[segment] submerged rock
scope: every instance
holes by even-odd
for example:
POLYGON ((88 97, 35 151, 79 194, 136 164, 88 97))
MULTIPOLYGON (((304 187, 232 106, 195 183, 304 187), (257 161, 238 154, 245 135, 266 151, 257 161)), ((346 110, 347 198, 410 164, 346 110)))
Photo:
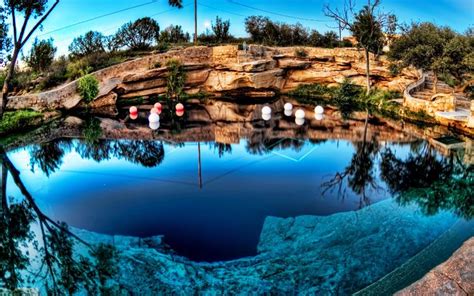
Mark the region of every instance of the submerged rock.
MULTIPOLYGON (((304 216, 293 218, 283 218, 269 217, 265 221, 258 246, 258 255, 231 261, 210 263, 194 262, 182 257, 160 250, 162 243, 161 238, 150 243, 137 243, 136 239, 119 239, 120 243, 112 240, 120 251, 120 269, 118 281, 122 287, 131 292, 142 295, 171 294, 186 295, 198 292, 208 294, 235 294, 239 295, 256 294, 350 294, 374 282, 402 264, 432 242, 458 220, 449 213, 442 213, 428 218, 420 213, 415 206, 403 207, 398 206, 389 199, 355 212, 347 212, 324 217, 304 216)), ((104 242, 103 238, 92 239, 104 242)))

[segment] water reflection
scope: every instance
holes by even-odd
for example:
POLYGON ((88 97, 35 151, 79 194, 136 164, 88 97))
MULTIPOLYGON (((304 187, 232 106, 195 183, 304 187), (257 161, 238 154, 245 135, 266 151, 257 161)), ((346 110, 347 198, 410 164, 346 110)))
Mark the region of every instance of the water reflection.
MULTIPOLYGON (((4 150, 0 146, 1 177, 0 216, 0 287, 13 291, 20 287, 35 286, 40 288, 42 293, 53 295, 73 294, 82 291, 93 295, 110 293, 112 289, 108 281, 117 271, 116 260, 117 254, 114 247, 104 244, 92 245, 72 233, 65 223, 57 222, 52 219, 41 210, 20 177, 20 173, 9 159, 4 150), (22 198, 7 198, 7 181, 8 173, 22 194, 22 198), (82 254, 76 254, 77 243, 81 245, 86 252, 82 254)), ((42 164, 41 168, 48 174, 58 168, 58 164, 65 152, 59 146, 50 144, 31 151, 36 155, 43 159, 47 158, 44 153, 49 151, 54 153, 53 160, 42 164)))

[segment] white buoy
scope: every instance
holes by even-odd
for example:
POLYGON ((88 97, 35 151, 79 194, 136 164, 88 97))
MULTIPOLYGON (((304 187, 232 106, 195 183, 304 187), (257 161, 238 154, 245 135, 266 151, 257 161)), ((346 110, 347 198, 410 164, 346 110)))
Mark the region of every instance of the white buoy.
POLYGON ((159 114, 159 113, 158 109, 154 107, 154 109, 153 107, 150 111, 150 113, 159 114))
POLYGON ((157 123, 161 120, 160 119, 159 115, 155 113, 151 113, 148 118, 149 122, 152 123, 157 123))
POLYGON ((159 120, 158 122, 150 122, 149 125, 150 129, 155 130, 159 129, 160 125, 160 124, 159 120))
POLYGON ((270 114, 262 114, 262 119, 266 121, 269 121, 271 119, 272 115, 270 114))
POLYGON ((297 118, 299 117, 295 118, 295 122, 298 126, 302 126, 305 122, 305 119, 303 118, 297 118))
POLYGON ((298 118, 303 119, 305 118, 305 114, 304 110, 300 109, 298 109, 295 113, 295 117, 298 118))
POLYGON ((287 111, 287 110, 292 111, 293 107, 294 106, 290 103, 286 103, 284 106, 284 110, 287 111))
POLYGON ((272 112, 271 108, 268 106, 264 106, 262 109, 262 114, 271 114, 272 112))
POLYGON ((315 119, 319 121, 323 119, 324 118, 324 114, 321 114, 315 113, 315 119))
POLYGON ((316 106, 314 110, 315 114, 323 114, 324 112, 324 108, 322 106, 318 105, 319 106, 316 106))
POLYGON ((292 116, 292 112, 293 114, 292 110, 286 110, 285 108, 284 113, 284 115, 288 117, 292 116))

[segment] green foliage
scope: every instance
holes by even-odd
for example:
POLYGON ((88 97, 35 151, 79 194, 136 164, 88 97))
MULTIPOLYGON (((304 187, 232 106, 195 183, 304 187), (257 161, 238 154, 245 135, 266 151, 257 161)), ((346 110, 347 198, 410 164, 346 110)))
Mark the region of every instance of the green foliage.
POLYGON ((382 25, 374 14, 373 7, 365 6, 359 13, 355 15, 355 19, 353 23, 350 27, 351 32, 358 42, 359 46, 375 54, 379 54, 382 50, 384 41, 384 37, 382 29, 382 25))
POLYGON ((229 34, 230 24, 230 20, 224 21, 219 17, 217 15, 216 18, 215 23, 212 23, 212 30, 214 34, 215 42, 218 43, 223 43, 227 42, 232 39, 234 38, 229 34))
POLYGON ((306 58, 308 56, 308 52, 303 48, 299 48, 295 49, 295 56, 298 58, 306 58))
POLYGON ((174 99, 178 100, 183 94, 185 84, 186 80, 186 73, 180 61, 175 59, 172 59, 167 62, 166 66, 168 67, 167 88, 167 99, 174 99))
POLYGON ((260 16, 249 16, 245 21, 246 31, 250 34, 252 42, 261 44, 281 46, 286 46, 305 45, 319 47, 327 47, 329 48, 348 45, 339 41, 338 34, 332 31, 327 32, 323 35, 315 30, 311 31, 300 24, 290 25, 285 23, 275 22, 266 17, 260 16))
POLYGON ((42 114, 38 112, 34 111, 26 110, 20 110, 16 111, 10 112, 5 112, 0 120, 0 133, 5 133, 15 131, 17 131, 34 126, 36 121, 41 118, 42 118, 42 114))
POLYGON ((164 30, 160 33, 159 43, 162 44, 171 44, 169 43, 176 44, 185 43, 189 42, 190 38, 190 37, 189 33, 185 33, 183 30, 181 26, 177 25, 176 26, 170 25, 164 30))
POLYGON ((289 92, 289 95, 294 96, 300 98, 316 99, 327 98, 331 98, 333 94, 335 88, 331 88, 325 85, 319 84, 300 84, 296 89, 289 92))
POLYGON ((89 118, 85 121, 84 126, 84 128, 82 133, 86 143, 91 144, 98 143, 99 140, 102 135, 102 129, 100 125, 100 121, 96 118, 89 118))
POLYGON ((401 37, 393 42, 391 49, 388 55, 391 60, 399 61, 405 67, 410 65, 425 71, 433 71, 437 74, 443 74, 447 77, 451 76, 453 84, 460 84, 465 80, 469 80, 474 70, 474 37, 469 34, 461 35, 446 27, 439 27, 430 23, 415 23, 405 29, 401 37))
POLYGON ((117 43, 120 47, 126 47, 132 50, 146 50, 151 48, 155 44, 159 41, 160 35, 160 28, 157 22, 153 19, 149 17, 145 17, 140 19, 139 19, 132 23, 132 22, 125 24, 119 29, 115 35, 115 39, 117 43))
POLYGON ((0 6, 0 64, 6 63, 8 58, 9 51, 11 50, 12 44, 11 39, 9 36, 9 27, 6 21, 7 21, 7 16, 5 12, 5 8, 2 6, 0 6))
POLYGON ((69 47, 70 54, 74 58, 78 58, 93 54, 105 52, 105 38, 103 34, 99 32, 93 31, 88 31, 85 35, 75 38, 69 47))
POLYGON ((388 67, 389 72, 392 77, 398 76, 401 72, 401 66, 396 63, 390 63, 388 67))
POLYGON ((89 74, 82 77, 78 80, 78 84, 77 88, 80 95, 86 102, 91 102, 99 93, 99 83, 96 77, 92 75, 89 74))
POLYGON ((38 39, 35 39, 29 54, 25 59, 27 64, 34 72, 38 73, 47 71, 53 62, 55 53, 56 53, 57 49, 53 44, 53 39, 43 40, 39 41, 38 39))
POLYGON ((43 78, 39 83, 38 88, 39 90, 43 90, 51 88, 57 86, 66 81, 68 77, 67 68, 68 64, 68 60, 63 55, 57 59, 53 61, 53 62, 49 68, 49 70, 43 78))
POLYGON ((432 215, 437 213, 441 210, 450 210, 462 218, 470 219, 474 217, 474 172, 469 168, 465 168, 447 160, 441 160, 429 147, 427 150, 423 150, 412 153, 405 159, 398 159, 392 151, 388 149, 381 154, 381 176, 395 195, 397 202, 403 205, 415 203, 419 206, 425 214, 432 215))

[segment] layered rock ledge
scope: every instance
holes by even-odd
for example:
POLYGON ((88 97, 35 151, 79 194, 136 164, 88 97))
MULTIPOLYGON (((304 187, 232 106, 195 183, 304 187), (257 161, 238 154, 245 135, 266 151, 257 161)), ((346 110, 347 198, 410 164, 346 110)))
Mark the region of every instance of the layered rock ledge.
MULTIPOLYGON (((346 78, 357 84, 365 85, 365 67, 363 54, 357 48, 340 48, 330 49, 305 47, 307 56, 299 58, 294 47, 282 48, 251 46, 247 52, 238 50, 237 46, 220 46, 218 47, 192 47, 159 54, 154 54, 116 65, 93 73, 100 83, 100 93, 91 107, 114 105, 117 100, 124 100, 135 97, 143 97, 160 95, 166 93, 167 68, 163 66, 169 59, 178 59, 183 63, 187 73, 186 92, 192 95, 201 92, 210 93, 217 96, 232 95, 258 97, 267 97, 294 89, 299 85, 312 83, 333 84, 342 82, 346 78)), ((56 109, 70 109, 81 106, 81 99, 77 91, 77 80, 49 91, 10 97, 7 108, 12 109, 30 108, 35 110, 56 109)), ((372 83, 379 88, 403 91, 408 84, 416 80, 419 74, 415 71, 407 70, 393 77, 388 69, 388 63, 383 56, 378 58, 371 56, 372 83)))

